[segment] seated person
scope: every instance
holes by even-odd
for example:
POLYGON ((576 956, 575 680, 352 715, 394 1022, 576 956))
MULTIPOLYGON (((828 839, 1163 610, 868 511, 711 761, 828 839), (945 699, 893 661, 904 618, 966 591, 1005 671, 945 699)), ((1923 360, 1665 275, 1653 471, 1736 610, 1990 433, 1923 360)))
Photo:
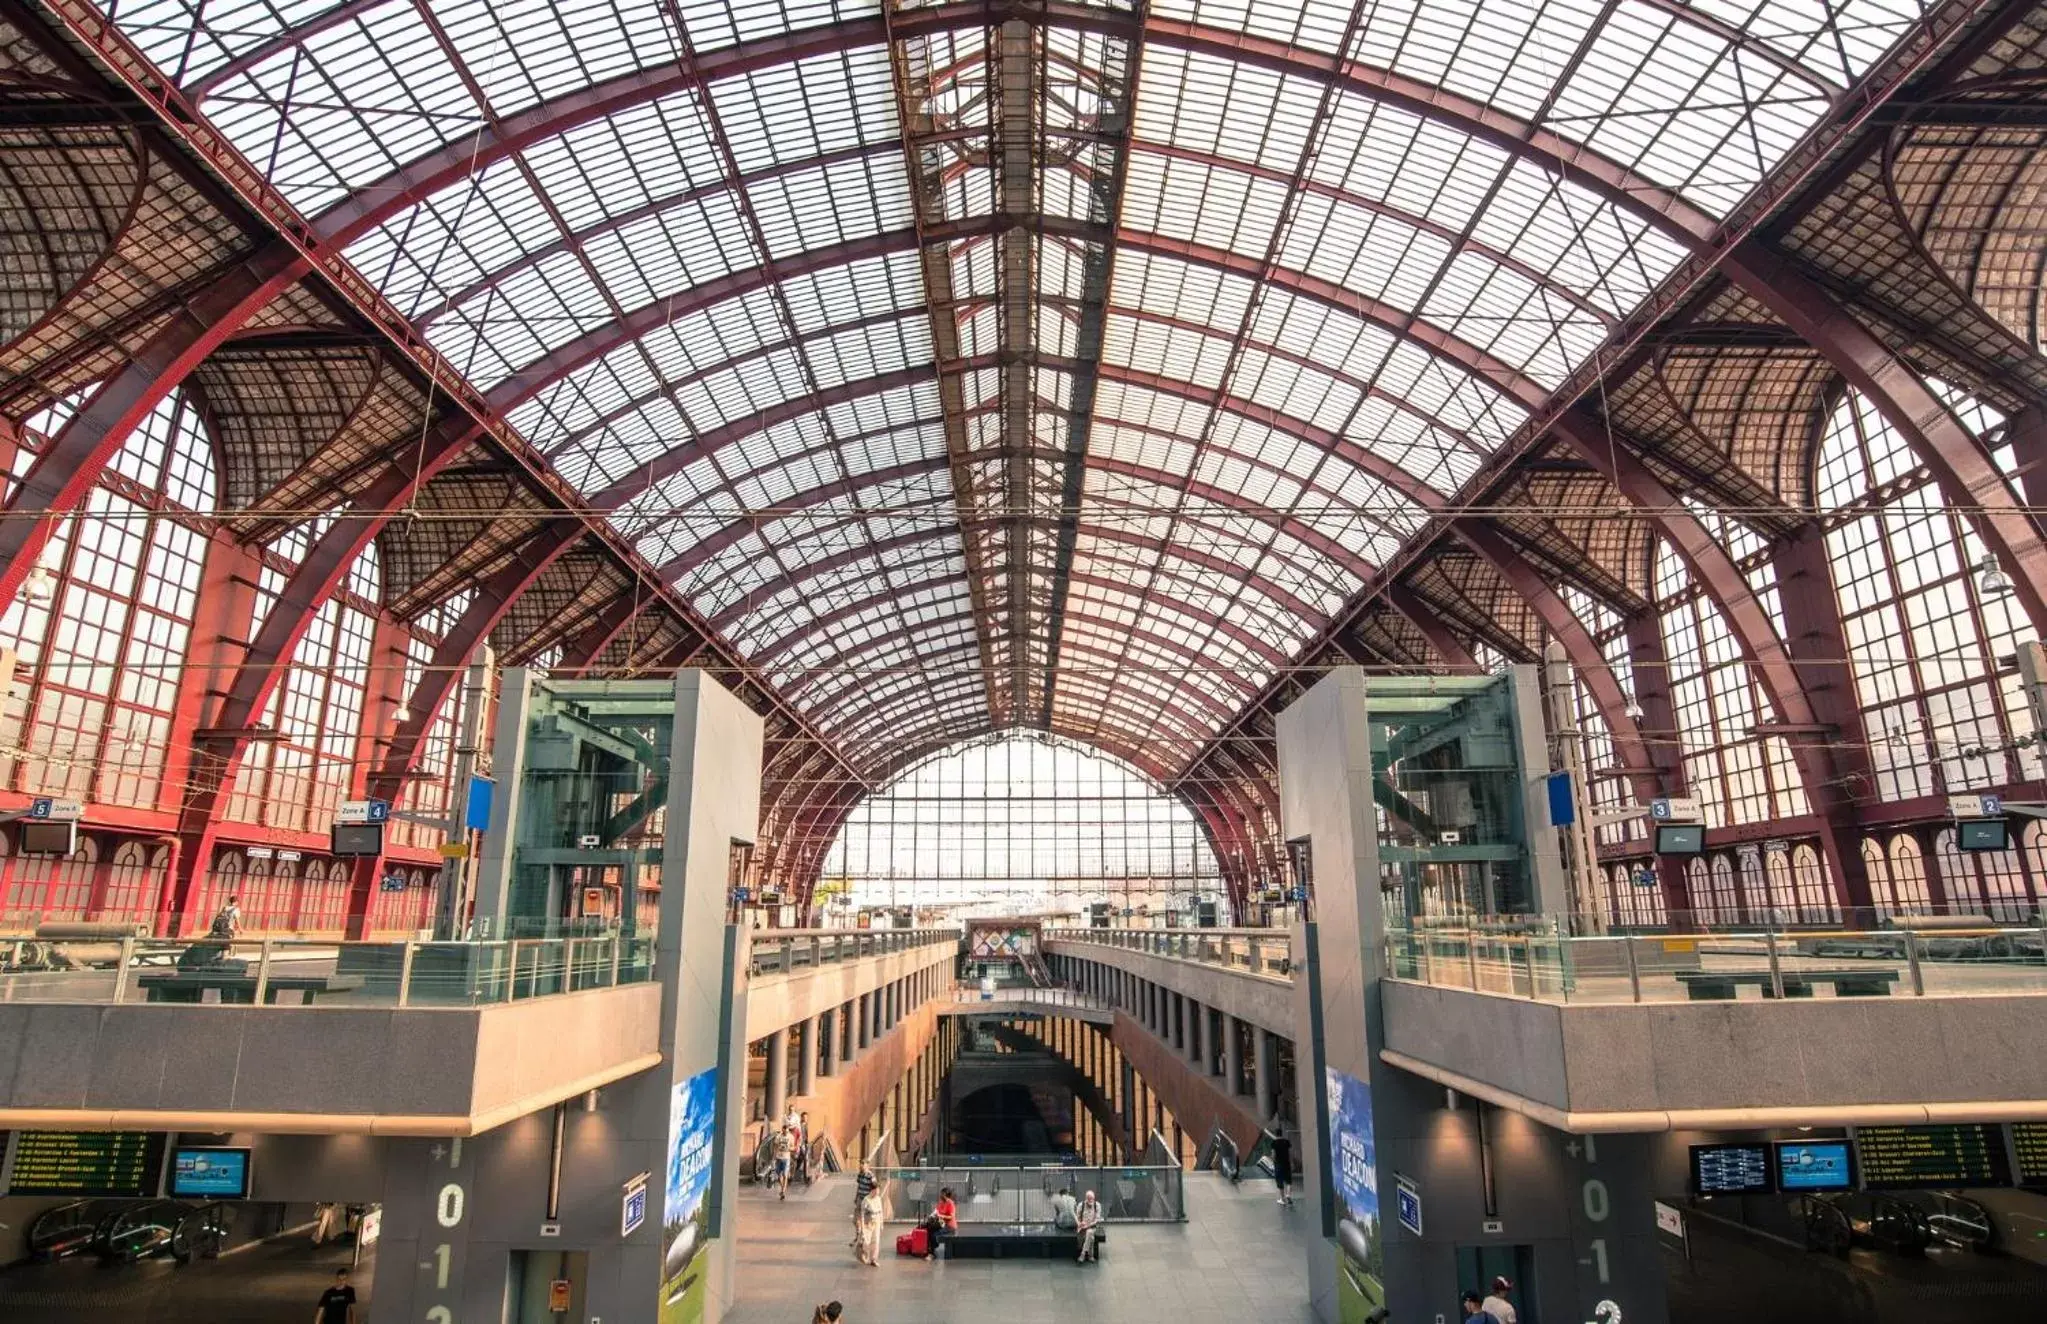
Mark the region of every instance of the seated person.
POLYGON ((941 1251, 944 1245, 958 1230, 957 1208, 952 1189, 944 1186, 925 1225, 929 1238, 929 1245, 924 1258, 928 1261, 941 1251))
POLYGON ((1086 1192, 1077 1210, 1077 1239, 1079 1248, 1078 1263, 1098 1259, 1097 1243, 1101 1238, 1105 1215, 1095 1193, 1091 1190, 1086 1192))
POLYGON ((1061 1187, 1052 1198, 1053 1225, 1056 1230, 1072 1232, 1078 1229, 1077 1203, 1069 1189, 1061 1187))

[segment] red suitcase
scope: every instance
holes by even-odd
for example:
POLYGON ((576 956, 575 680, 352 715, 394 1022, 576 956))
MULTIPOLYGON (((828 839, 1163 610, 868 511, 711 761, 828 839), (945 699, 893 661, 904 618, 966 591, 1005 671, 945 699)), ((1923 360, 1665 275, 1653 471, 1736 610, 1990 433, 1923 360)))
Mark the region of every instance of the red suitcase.
POLYGON ((925 1256, 930 1252, 929 1229, 921 1225, 912 1230, 908 1235, 909 1247, 908 1254, 917 1257, 925 1256))

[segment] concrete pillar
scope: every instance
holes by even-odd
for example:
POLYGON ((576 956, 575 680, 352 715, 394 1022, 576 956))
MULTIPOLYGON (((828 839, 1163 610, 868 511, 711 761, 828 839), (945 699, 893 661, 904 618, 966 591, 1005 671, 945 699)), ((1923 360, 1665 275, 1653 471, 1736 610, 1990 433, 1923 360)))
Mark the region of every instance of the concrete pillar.
POLYGON ((800 1097, 807 1097, 815 1092, 816 1066, 819 1054, 819 1018, 811 1015, 797 1025, 797 1081, 796 1094, 800 1097))
POLYGON ((853 1063, 855 1052, 854 1037, 856 1033, 855 1017, 857 1010, 855 1002, 850 1001, 835 1010, 834 1053, 841 1067, 853 1063))
POLYGON ((1275 1078, 1275 1054, 1271 1035, 1261 1027, 1253 1026, 1251 1030, 1254 1048, 1253 1063, 1254 1113, 1262 1123, 1276 1110, 1274 1094, 1275 1078))
POLYGON ((1225 1013, 1222 1018, 1222 1027, 1225 1093, 1234 1098, 1242 1093, 1242 1036, 1239 1022, 1235 1017, 1225 1013))
POLYGON ((1207 1022, 1207 1008, 1197 1000, 1190 998, 1188 1002, 1189 1025, 1187 1047, 1190 1060, 1203 1075, 1207 1074, 1207 1058, 1204 1051, 1207 1022))
POLYGON ((788 1074, 788 1058, 789 1036, 786 1028, 769 1033, 766 1042, 765 1098, 764 1111, 771 1124, 779 1120, 786 1112, 786 1094, 788 1074))
POLYGON ((1173 1030, 1171 1045, 1174 1050, 1182 1053, 1186 1052, 1186 1040, 1187 1000, 1184 995, 1177 993, 1172 995, 1173 1013, 1173 1030))

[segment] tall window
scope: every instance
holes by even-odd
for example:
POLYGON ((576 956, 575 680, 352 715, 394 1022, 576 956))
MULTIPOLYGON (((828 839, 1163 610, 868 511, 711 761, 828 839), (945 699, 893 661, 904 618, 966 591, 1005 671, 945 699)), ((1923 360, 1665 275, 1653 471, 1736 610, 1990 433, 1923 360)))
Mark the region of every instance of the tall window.
MULTIPOLYGON (((1985 550, 1964 516, 1950 510, 1931 473, 1861 394, 1849 391, 1829 418, 1818 455, 1817 484, 1830 561, 1880 797, 1887 800, 1943 794, 2042 775, 2036 750, 2018 745, 2017 735, 2032 733, 2021 684, 2015 675, 1999 675, 1998 659, 2033 634, 2011 592, 1985 596, 1981 587, 1985 550)), ((2012 459, 2001 435, 2002 418, 1947 392, 1962 421, 1984 437, 1999 465, 2008 471, 2012 459)))
MULTIPOLYGON (((273 691, 263 720, 277 735, 250 745, 229 798, 228 818, 297 831, 322 831, 351 788, 368 684, 376 606, 380 595, 378 559, 373 542, 358 555, 338 592, 322 604, 300 640, 285 677, 273 691)), ((267 548, 251 630, 259 630, 285 587, 290 571, 301 562, 329 521, 324 518, 285 532, 267 548)))
MULTIPOLYGON (((1659 543, 1653 581, 1668 669, 1668 681, 1688 792, 1699 801, 1707 825, 1717 827, 1807 813, 1805 792, 1786 741, 1757 731, 1776 716, 1742 658, 1742 650, 1716 606, 1694 582, 1679 555, 1667 544, 1659 543)), ((1775 586, 1758 569, 1767 554, 1747 531, 1729 521, 1715 530, 1774 618, 1775 586)))
MULTIPOLYGON (((63 521, 39 559, 48 593, 20 595, 0 620, 0 644, 17 651, 17 694, 0 705, 0 770, 11 790, 149 808, 160 801, 174 708, 208 545, 200 517, 210 515, 216 502, 213 451, 198 410, 173 391, 128 438, 78 516, 63 521)), ((66 402, 24 424, 30 441, 53 434, 69 421, 77 402, 66 402)), ((34 455, 26 448, 17 455, 16 472, 25 472, 34 455)))
MULTIPOLYGON (((1628 777, 1621 773, 1610 727, 1594 701, 1581 673, 1574 668, 1574 705, 1581 736, 1581 755, 1585 769, 1588 800, 1594 809, 1614 809, 1633 802, 1636 794, 1628 777)), ((1562 599, 1596 643, 1607 666, 1624 695, 1634 696, 1633 663, 1622 618, 1604 603, 1568 583, 1561 588, 1562 599)), ((1646 837, 1647 826, 1637 818, 1595 828, 1595 839, 1602 846, 1646 837)))
POLYGON ((844 883, 855 905, 913 905, 964 902, 996 912, 1078 911, 1091 903, 1106 902, 1116 909, 1183 910, 1198 893, 1217 900, 1222 887, 1216 858, 1194 817, 1184 804, 1112 758, 1064 742, 1017 736, 954 749, 929 758, 856 807, 826 857, 825 880, 844 883))

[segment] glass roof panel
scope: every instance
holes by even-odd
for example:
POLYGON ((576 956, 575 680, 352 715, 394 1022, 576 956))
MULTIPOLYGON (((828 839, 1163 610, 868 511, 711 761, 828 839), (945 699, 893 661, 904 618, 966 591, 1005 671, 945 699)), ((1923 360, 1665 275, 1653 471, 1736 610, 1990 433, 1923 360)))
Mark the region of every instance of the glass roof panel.
MULTIPOLYGON (((991 47, 984 22, 877 43, 879 0, 623 0, 566 7, 543 0, 391 0, 337 12, 337 0, 134 0, 108 9, 181 82, 201 84, 206 112, 292 202, 313 215, 423 158, 477 143, 473 175, 409 206, 354 241, 347 255, 482 390, 568 346, 563 373, 509 404, 512 423, 582 491, 616 501, 615 523, 744 649, 780 649, 771 666, 812 714, 844 713, 863 748, 985 719, 981 656, 1072 672, 1023 685, 1063 723, 1173 759, 1190 752, 1423 524, 1386 466, 1448 495, 1528 418, 1496 381, 1534 398, 1576 370, 1684 257, 1638 214, 1516 155, 1511 123, 1494 144, 1356 92, 1247 61, 1060 23, 991 47), (1050 590, 1069 443, 1086 441, 1065 655, 1051 657, 1048 631, 1010 638, 1009 559, 1025 558, 1026 620, 1050 590), (1019 86, 1029 95, 1031 180, 1020 193, 989 133, 995 104, 1019 86), (779 64, 804 32, 851 17, 866 44, 779 64), (1408 313, 1488 357, 1482 375, 1402 334, 1408 313), (577 101, 582 89, 650 69, 658 100, 577 101), (631 314, 658 326, 585 362, 579 341, 631 314), (707 88, 684 88, 693 58, 759 42, 707 88), (859 258, 748 290, 800 254, 859 258), (1041 517, 1019 530, 998 517, 1010 499, 1041 517), (1021 230, 975 224, 1000 210, 1024 214, 1021 230), (925 271, 950 274, 935 312, 925 271)), ((1712 213, 1730 209, 1825 111, 1831 95, 1921 17, 1921 0, 1655 0, 1155 0, 1141 12, 1321 55, 1475 101, 1600 153, 1712 213)))

